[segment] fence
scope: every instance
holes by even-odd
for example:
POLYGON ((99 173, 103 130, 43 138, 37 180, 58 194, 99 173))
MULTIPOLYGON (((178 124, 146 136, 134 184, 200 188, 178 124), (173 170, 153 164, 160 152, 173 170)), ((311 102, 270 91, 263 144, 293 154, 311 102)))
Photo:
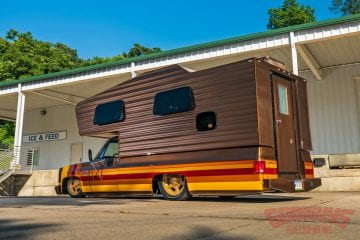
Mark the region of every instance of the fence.
POLYGON ((14 148, 6 149, 0 149, 0 175, 10 170, 16 173, 31 174, 33 169, 33 165, 34 149, 30 148, 22 147, 12 147, 14 148))

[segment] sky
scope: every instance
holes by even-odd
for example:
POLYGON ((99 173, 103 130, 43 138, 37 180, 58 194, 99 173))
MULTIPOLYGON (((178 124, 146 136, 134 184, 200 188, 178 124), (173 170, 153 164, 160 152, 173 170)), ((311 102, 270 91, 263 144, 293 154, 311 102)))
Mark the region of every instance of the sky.
MULTIPOLYGON (((4 36, 9 29, 15 29, 21 32, 30 31, 34 37, 40 40, 54 42, 61 42, 77 50, 79 56, 86 59, 96 56, 104 57, 117 55, 130 49, 135 42, 148 47, 159 47, 163 50, 171 49, 258 32, 267 31, 266 27, 268 19, 267 9, 282 6, 282 0, 224 0, 218 1, 160 0, 145 1, 141 0, 124 1, 108 0, 97 1, 91 0, 84 1, 68 0, 55 1, 43 0, 26 0, 8 1, 2 0, 0 6, 0 36, 4 36)), ((331 4, 331 0, 297 0, 302 4, 309 5, 315 8, 316 19, 321 20, 340 17, 327 9, 331 4)))

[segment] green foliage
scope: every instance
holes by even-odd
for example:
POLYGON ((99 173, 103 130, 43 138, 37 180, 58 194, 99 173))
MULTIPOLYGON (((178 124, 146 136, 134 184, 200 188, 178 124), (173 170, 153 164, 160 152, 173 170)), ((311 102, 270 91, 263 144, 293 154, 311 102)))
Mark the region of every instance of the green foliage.
MULTIPOLYGON (((0 82, 23 78, 31 76, 45 74, 73 68, 92 65, 107 62, 119 60, 126 58, 148 54, 160 51, 160 48, 148 48, 136 43, 128 52, 112 57, 96 57, 86 60, 79 58, 76 51, 61 43, 51 43, 34 39, 30 32, 20 33, 12 29, 7 32, 5 37, 0 37, 0 82)), ((0 148, 7 148, 13 146, 15 126, 14 122, 0 121, 0 148)))
POLYGON ((301 5, 295 0, 285 0, 282 6, 278 8, 270 8, 268 11, 269 17, 269 21, 267 27, 269 29, 275 29, 295 25, 312 22, 316 21, 314 14, 315 10, 309 6, 305 6, 301 5))
POLYGON ((12 146, 14 141, 15 124, 14 123, 1 120, 0 121, 0 148, 8 148, 12 146))
POLYGON ((328 8, 335 13, 339 13, 341 12, 343 16, 347 15, 356 14, 360 13, 360 0, 332 0, 332 6, 328 8))
POLYGON ((145 55, 158 52, 162 50, 159 48, 148 48, 141 45, 137 43, 134 43, 134 46, 127 52, 129 53, 123 53, 123 56, 126 58, 136 57, 138 56, 145 55))
POLYGON ((137 57, 138 56, 145 55, 158 52, 162 50, 159 48, 150 48, 144 47, 144 46, 137 43, 134 43, 133 47, 126 53, 124 53, 111 57, 95 57, 87 60, 83 62, 82 66, 85 66, 109 62, 120 60, 127 58, 137 57))
POLYGON ((78 57, 76 50, 74 50, 61 43, 55 43, 55 44, 34 39, 30 32, 20 33, 15 30, 9 30, 7 33, 5 38, 0 38, 0 81, 5 81, 53 72, 80 66, 83 60, 78 57))

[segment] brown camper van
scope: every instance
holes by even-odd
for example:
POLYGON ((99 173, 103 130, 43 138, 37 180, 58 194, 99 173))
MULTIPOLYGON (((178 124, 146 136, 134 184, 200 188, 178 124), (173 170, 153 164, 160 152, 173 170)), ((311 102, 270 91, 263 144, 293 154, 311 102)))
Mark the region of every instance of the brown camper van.
POLYGON ((98 193, 142 194, 160 193, 168 200, 184 200, 196 195, 234 196, 244 194, 274 191, 292 192, 297 191, 308 191, 321 185, 320 179, 314 178, 313 165, 310 156, 311 142, 307 101, 306 80, 269 63, 269 58, 263 59, 253 58, 194 72, 190 72, 176 64, 145 73, 99 94, 80 102, 76 108, 80 135, 104 138, 109 139, 94 159, 90 156, 90 162, 61 167, 57 193, 68 193, 73 197, 82 197, 86 195, 98 193))

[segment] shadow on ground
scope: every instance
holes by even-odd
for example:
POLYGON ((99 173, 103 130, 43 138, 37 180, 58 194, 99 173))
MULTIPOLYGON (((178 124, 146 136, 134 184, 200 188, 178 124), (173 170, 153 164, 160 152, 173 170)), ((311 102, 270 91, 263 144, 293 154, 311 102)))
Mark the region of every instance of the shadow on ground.
POLYGON ((81 198, 59 197, 0 197, 0 209, 3 208, 13 207, 14 208, 22 208, 30 206, 76 206, 101 205, 105 204, 108 205, 117 205, 126 204, 130 202, 142 202, 153 201, 155 198, 143 197, 132 198, 116 197, 110 197, 104 198, 100 197, 96 198, 81 198))
MULTIPOLYGON (((139 202, 155 202, 160 200, 167 201, 164 198, 158 197, 99 197, 81 198, 77 199, 68 197, 0 197, 0 209, 9 207, 16 208, 23 208, 31 206, 74 206, 103 205, 122 205, 130 203, 139 202)), ((241 196, 234 198, 205 197, 195 197, 190 201, 201 202, 215 202, 252 203, 266 203, 286 201, 294 201, 308 199, 310 199, 306 197, 294 196, 290 196, 278 195, 275 194, 271 195, 251 195, 241 196)))
POLYGON ((239 196, 234 198, 230 198, 224 197, 226 198, 216 197, 211 197, 213 198, 205 197, 201 197, 193 198, 192 201, 204 201, 223 202, 237 202, 242 203, 240 202, 249 203, 268 203, 275 202, 290 201, 294 201, 310 199, 310 197, 292 196, 288 196, 272 194, 273 195, 267 194, 265 195, 249 195, 239 196))
POLYGON ((208 227, 200 226, 201 227, 195 227, 191 228, 188 232, 183 235, 178 235, 178 234, 167 237, 165 238, 168 239, 174 239, 190 240, 194 239, 219 240, 252 240, 257 239, 250 235, 244 234, 236 234, 230 233, 231 230, 235 230, 236 228, 221 231, 217 231, 213 229, 208 227))
POLYGON ((7 219, 0 219, 0 239, 3 240, 7 240, 12 239, 10 240, 25 239, 36 238, 36 236, 41 234, 45 231, 49 231, 50 227, 52 232, 53 231, 54 231, 57 225, 51 224, 47 224, 33 223, 28 220, 29 221, 22 221, 7 219))

